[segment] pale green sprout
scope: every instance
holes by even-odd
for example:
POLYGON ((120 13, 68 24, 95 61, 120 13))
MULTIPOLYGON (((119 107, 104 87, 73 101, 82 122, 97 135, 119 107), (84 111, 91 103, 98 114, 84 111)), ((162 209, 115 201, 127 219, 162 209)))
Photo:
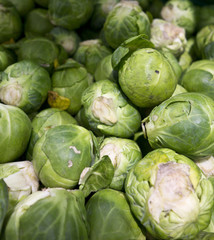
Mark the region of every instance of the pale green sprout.
POLYGON ((179 56, 183 51, 184 53, 185 46, 187 42, 185 35, 185 29, 174 24, 161 19, 154 19, 151 25, 151 37, 150 39, 157 49, 161 49, 165 48, 167 49, 176 56, 179 56))
POLYGON ((39 186, 39 180, 36 174, 35 173, 32 163, 28 161, 22 161, 18 162, 14 162, 10 163, 0 164, 0 179, 3 179, 7 186, 8 187, 9 197, 10 208, 14 208, 16 204, 21 201, 29 195, 38 190, 39 186))

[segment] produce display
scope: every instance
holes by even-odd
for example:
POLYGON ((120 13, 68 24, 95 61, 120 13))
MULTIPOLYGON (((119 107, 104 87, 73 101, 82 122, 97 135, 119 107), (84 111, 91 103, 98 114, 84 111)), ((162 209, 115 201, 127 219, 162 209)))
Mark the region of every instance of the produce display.
POLYGON ((0 0, 0 240, 214 240, 214 0, 209 0, 0 0))

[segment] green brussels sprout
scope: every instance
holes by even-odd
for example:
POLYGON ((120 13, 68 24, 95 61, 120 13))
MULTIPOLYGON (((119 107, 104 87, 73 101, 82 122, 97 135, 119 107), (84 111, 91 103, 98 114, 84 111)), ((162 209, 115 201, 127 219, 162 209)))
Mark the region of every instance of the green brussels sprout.
POLYGON ((102 80, 97 82, 96 82, 90 86, 83 92, 81 101, 84 108, 84 113, 87 119, 91 129, 98 135, 107 135, 119 137, 128 138, 132 136, 139 128, 140 121, 141 117, 138 111, 131 105, 127 101, 122 94, 117 85, 109 80, 102 80))
POLYGON ((53 74, 52 77, 52 90, 60 95, 69 99, 69 105, 67 109, 65 110, 67 111, 73 115, 77 113, 80 110, 81 106, 81 97, 85 89, 90 85, 91 85, 93 79, 92 77, 82 65, 72 59, 68 59, 63 65, 59 66, 53 74))
POLYGON ((47 187, 53 187, 74 188, 78 183, 80 175, 84 168, 90 166, 91 163, 94 157, 94 147, 96 144, 96 140, 92 133, 86 129, 82 127, 72 124, 68 125, 60 125, 50 129, 44 134, 41 137, 36 143, 33 150, 33 160, 32 160, 35 171, 43 185, 47 187))
POLYGON ((68 54, 69 55, 73 55, 77 49, 79 45, 80 38, 79 37, 74 31, 70 31, 66 29, 64 29, 60 27, 55 27, 50 31, 49 35, 53 40, 55 42, 63 47, 68 54))
POLYGON ((204 59, 214 60, 214 24, 211 25, 208 25, 204 27, 197 33, 196 38, 196 42, 197 50, 198 55, 204 59))
POLYGON ((93 39, 95 40, 90 40, 84 41, 79 44, 79 47, 76 52, 74 56, 74 59, 84 65, 89 73, 94 74, 98 64, 103 58, 111 54, 112 53, 110 49, 104 45, 100 39, 93 39))
POLYGON ((51 80, 47 71, 35 63, 28 60, 24 60, 13 64, 6 68, 4 72, 1 76, 0 89, 0 98, 3 103, 16 106, 20 108, 27 113, 33 112, 39 109, 46 99, 48 92, 51 88, 51 80))
POLYGON ((210 60, 200 60, 192 63, 182 76, 181 81, 180 81, 182 86, 189 92, 199 92, 204 94, 210 97, 214 100, 214 62, 210 60))
POLYGON ((94 4, 94 10, 92 16, 90 20, 90 25, 92 29, 97 30, 101 29, 102 28, 109 13, 113 8, 119 1, 120 0, 96 0, 94 4))
POLYGON ((204 6, 200 6, 199 10, 198 8, 198 13, 197 17, 198 17, 197 25, 197 29, 199 30, 208 25, 214 24, 214 5, 206 5, 204 6))
POLYGON ((10 50, 5 48, 6 47, 0 46, 0 71, 4 71, 8 66, 13 64, 14 62, 15 64, 16 58, 16 57, 14 53, 10 50))
POLYGON ((170 149, 162 148, 153 151, 149 153, 131 169, 127 177, 125 188, 126 194, 131 206, 131 210, 135 216, 152 236, 158 239, 195 239, 194 237, 202 230, 208 226, 211 218, 211 211, 213 207, 214 190, 210 181, 203 176, 201 171, 193 161, 186 157, 178 154, 170 149))
POLYGON ((108 15, 104 25, 104 36, 106 41, 112 48, 116 49, 121 43, 130 38, 137 35, 141 34, 145 34, 150 37, 150 24, 149 19, 145 13, 142 10, 137 1, 122 1, 114 6, 114 7, 110 12, 108 15))
POLYGON ((31 127, 31 122, 27 115, 26 115, 24 111, 17 107, 8 105, 0 104, 0 133, 1 137, 0 144, 0 153, 1 157, 0 159, 0 163, 4 163, 13 161, 19 158, 24 152, 27 146, 28 142, 30 138, 32 126, 31 127))
POLYGON ((20 46, 18 50, 17 49, 18 60, 25 60, 25 59, 34 61, 46 69, 50 72, 51 72, 53 68, 58 66, 58 65, 63 63, 67 57, 67 53, 66 55, 62 50, 62 48, 58 47, 54 42, 46 38, 42 37, 33 37, 35 38, 24 39, 20 44, 20 46))
POLYGON ((119 69, 118 79, 121 87, 126 96, 137 106, 142 107, 151 107, 157 105, 168 98, 172 95, 176 87, 177 83, 177 78, 173 68, 171 64, 164 54, 163 54, 157 50, 150 48, 145 48, 134 51, 131 55, 123 64, 119 69))
POLYGON ((49 0, 34 0, 36 4, 37 4, 42 7, 47 8, 48 8, 49 0))
POLYGON ((105 138, 100 147, 100 159, 104 156, 109 156, 115 169, 113 178, 109 188, 112 188, 118 190, 122 190, 124 185, 125 180, 127 175, 130 170, 142 157, 141 151, 139 147, 136 142, 130 139, 125 139, 113 137, 108 137, 110 138, 105 138))
POLYGON ((188 93, 181 93, 166 100, 158 106, 153 109, 147 118, 142 121, 142 125, 144 133, 153 149, 156 148, 166 147, 174 150, 179 153, 186 155, 194 159, 203 157, 214 154, 214 131, 212 126, 214 118, 214 101, 209 97, 200 93, 188 93))
POLYGON ((2 43, 11 40, 11 39, 16 40, 19 38, 22 32, 22 24, 21 19, 16 9, 15 8, 9 1, 5 0, 0 0, 0 23, 1 21, 0 30, 0 43, 2 43))
POLYGON ((163 19, 185 29, 188 37, 190 35, 195 31, 197 21, 196 16, 196 9, 192 2, 189 0, 181 0, 183 1, 177 0, 170 0, 166 2, 161 11, 161 15, 163 19))
POLYGON ((179 94, 186 92, 187 92, 187 90, 179 84, 178 83, 173 94, 172 93, 172 97, 179 94))
POLYGON ((49 108, 41 111, 33 118, 32 123, 32 132, 27 151, 26 156, 28 160, 32 160, 32 155, 34 146, 40 137, 49 129, 59 125, 73 124, 77 124, 77 122, 71 115, 64 111, 56 108, 49 108))
POLYGON ((25 21, 25 36, 28 37, 44 36, 44 35, 52 30, 53 26, 50 21, 48 17, 48 11, 45 9, 39 8, 35 8, 27 14, 25 21))
POLYGON ((8 194, 8 190, 7 186, 3 180, 1 178, 0 183, 0 201, 1 199, 0 204, 0 232, 2 231, 2 227, 4 220, 5 219, 8 208, 9 199, 8 194))
POLYGON ((54 189, 46 189, 42 191, 38 191, 32 194, 18 204, 8 221, 5 231, 5 239, 8 240, 27 240, 31 239, 38 240, 45 240, 49 239, 60 240, 74 240, 81 239, 88 240, 86 225, 86 210, 84 204, 84 197, 80 190, 68 191, 64 189, 54 189))
POLYGON ((180 65, 183 71, 185 71, 191 64, 194 58, 195 52, 194 54, 195 42, 195 38, 191 38, 189 39, 188 39, 185 49, 185 50, 180 56, 178 62, 179 60, 179 65, 180 65))
POLYGON ((86 205, 87 217, 88 222, 89 226, 89 238, 92 240, 102 239, 103 240, 128 240, 133 239, 144 240, 146 239, 137 223, 134 218, 132 214, 128 203, 124 194, 124 193, 115 190, 109 189, 104 189, 94 194, 89 200, 86 205))
POLYGON ((113 71, 112 63, 111 62, 112 54, 109 55, 103 58, 97 66, 97 67, 94 74, 95 81, 104 80, 104 79, 108 79, 114 82, 116 82, 115 77, 113 71))
POLYGON ((32 163, 28 161, 19 161, 21 162, 16 162, 0 164, 0 179, 3 179, 6 184, 8 188, 9 200, 9 210, 13 209, 17 203, 21 201, 25 198, 32 193, 37 191, 39 187, 39 181, 35 173, 32 163))
POLYGON ((90 0, 63 0, 65 1, 57 0, 49 0, 48 10, 51 21, 54 25, 59 26, 65 28, 69 30, 73 30, 78 28, 88 21, 88 20, 91 16, 93 11, 93 2, 90 0))
POLYGON ((184 53, 185 46, 187 41, 185 35, 185 29, 164 20, 160 19, 154 19, 151 25, 151 42, 154 44, 157 49, 161 49, 164 48, 168 50, 176 56, 180 56, 183 51, 184 53))
POLYGON ((21 17, 25 17, 27 13, 33 9, 34 7, 34 0, 9 0, 7 0, 13 4, 20 15, 21 17))

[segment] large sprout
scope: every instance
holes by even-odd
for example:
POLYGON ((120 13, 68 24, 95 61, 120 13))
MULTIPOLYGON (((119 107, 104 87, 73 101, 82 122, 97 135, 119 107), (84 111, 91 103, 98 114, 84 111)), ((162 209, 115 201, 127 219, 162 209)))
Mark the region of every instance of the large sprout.
POLYGON ((185 35, 185 29, 164 20, 160 19, 154 19, 151 26, 151 42, 154 44, 157 49, 163 49, 163 48, 167 49, 176 56, 178 56, 184 51, 185 47, 187 41, 185 35))
POLYGON ((31 239, 38 240, 45 240, 49 239, 62 240, 74 240, 81 239, 88 240, 86 225, 86 212, 84 204, 84 196, 79 190, 72 191, 68 191, 64 189, 54 188, 40 191, 38 191, 32 194, 18 204, 11 216, 6 226, 5 235, 5 240, 27 240, 31 239))
POLYGON ((212 24, 204 27, 198 32, 196 36, 196 40, 197 52, 198 56, 204 59, 208 59, 213 60, 214 58, 214 24, 212 24))
POLYGON ((34 38, 23 39, 17 51, 18 59, 19 61, 24 60, 30 60, 34 61, 38 64, 46 69, 50 72, 56 67, 64 62, 67 57, 67 53, 65 51, 62 47, 60 47, 52 41, 46 38, 42 37, 32 37, 34 38))
POLYGON ((79 36, 75 33, 77 32, 69 30, 59 27, 55 27, 50 31, 49 35, 53 40, 55 42, 63 47, 68 54, 69 55, 73 55, 77 49, 79 45, 79 40, 80 42, 79 36))
POLYGON ((130 100, 136 105, 140 107, 151 107, 157 105, 171 96, 173 93, 177 84, 177 78, 173 68, 169 60, 162 53, 157 50, 150 48, 145 48, 134 51, 131 55, 120 67, 118 76, 120 85, 123 91, 130 100))
POLYGON ((104 25, 104 36, 106 41, 111 47, 115 49, 123 42, 129 38, 140 34, 145 34, 150 37, 150 24, 149 19, 145 13, 142 10, 137 1, 123 1, 114 6, 114 7, 110 12, 108 15, 104 25))
POLYGON ((98 64, 103 58, 111 54, 113 52, 107 47, 106 47, 100 39, 95 39, 91 40, 87 40, 80 43, 78 48, 74 56, 74 59, 79 62, 83 64, 86 68, 89 73, 94 74, 98 64))
POLYGON ((211 211, 213 207, 213 187, 210 181, 204 177, 202 173, 195 163, 186 157, 178 154, 171 149, 161 148, 162 149, 155 150, 149 153, 132 168, 127 178, 125 191, 131 206, 132 211, 137 218, 146 229, 154 238, 161 239, 194 239, 197 234, 208 226, 211 218, 211 211))
POLYGON ((6 104, 17 106, 27 113, 34 112, 39 109, 46 99, 49 90, 51 90, 51 80, 47 71, 38 65, 31 61, 27 60, 22 61, 18 62, 11 65, 5 70, 1 80, 0 87, 0 100, 6 104))
POLYGON ((181 85, 189 92, 199 92, 204 94, 210 97, 214 100, 214 62, 210 60, 197 60, 199 61, 194 61, 182 76, 181 80, 180 81, 181 85))
POLYGON ((189 0, 181 0, 183 1, 177 0, 170 0, 166 2, 161 11, 161 15, 163 19, 167 21, 177 25, 185 29, 187 34, 188 35, 192 35, 195 30, 197 21, 196 16, 196 9, 192 2, 189 0))
POLYGON ((11 40, 11 39, 16 40, 20 37, 22 30, 22 24, 21 19, 17 11, 13 5, 9 1, 5 0, 0 0, 0 23, 1 21, 0 28, 0 43, 2 43, 11 40))
POLYGON ((34 0, 9 0, 7 0, 13 4, 20 15, 20 16, 25 17, 27 13, 33 9, 35 7, 34 0))
POLYGON ((82 25, 87 22, 91 15, 93 10, 93 2, 89 0, 63 0, 65 1, 57 0, 49 0, 48 10, 51 21, 54 25, 58 26, 71 30, 79 28, 82 25))
POLYGON ((19 161, 21 162, 16 162, 0 164, 0 179, 3 179, 7 186, 9 195, 9 211, 12 211, 13 207, 15 207, 16 204, 21 201, 34 192, 38 191, 39 185, 39 181, 35 173, 32 163, 28 161, 19 161))
MULTIPOLYGON (((92 77, 82 65, 72 59, 67 59, 65 63, 57 68, 56 69, 52 76, 52 91, 60 96, 65 97, 69 102, 68 106, 65 111, 67 111, 73 115, 74 115, 80 110, 81 106, 81 97, 85 89, 92 84, 92 77)), ((52 105, 51 102, 53 99, 52 95, 50 95, 49 98, 50 105, 52 105)))
POLYGON ((92 240, 102 239, 103 240, 128 240, 133 239, 144 240, 146 239, 137 223, 134 218, 132 214, 128 203, 124 194, 124 193, 114 190, 109 189, 105 189, 100 191, 96 193, 91 197, 87 203, 86 207, 88 224, 89 224, 89 238, 92 240))
POLYGON ((42 135, 51 128, 52 128, 59 125, 72 124, 77 124, 76 120, 68 113, 62 110, 55 108, 48 108, 41 111, 33 118, 32 123, 32 132, 27 151, 26 156, 28 160, 32 160, 32 156, 33 150, 35 144, 42 135))
POLYGON ((127 138, 132 136, 139 128, 140 119, 141 119, 139 112, 131 105, 127 101, 122 94, 118 86, 114 83, 109 80, 102 80, 93 84, 87 88, 84 92, 82 96, 82 102, 84 109, 84 113, 90 127, 96 134, 101 135, 108 135, 127 138))
POLYGON ((96 145, 96 140, 91 132, 84 128, 73 124, 69 125, 64 125, 56 126, 48 130, 36 143, 33 150, 33 165, 38 176, 43 185, 47 187, 53 187, 74 188, 77 184, 79 180, 80 175, 82 171, 85 167, 89 167, 91 163, 94 159, 94 149, 96 145))
POLYGON ((45 35, 52 30, 53 26, 50 21, 48 16, 48 12, 46 9, 40 8, 35 8, 27 14, 25 21, 25 26, 24 24, 25 30, 25 36, 28 37, 43 36, 45 35))
POLYGON ((0 142, 0 155, 1 153, 0 163, 10 162, 16 160, 23 154, 26 149, 31 133, 31 128, 32 128, 30 119, 28 117, 20 108, 13 106, 8 105, 0 104, 0 137, 1 135, 0 142))
POLYGON ((214 154, 214 132, 213 128, 214 112, 214 101, 209 97, 200 93, 190 93, 188 92, 179 94, 168 99, 152 110, 148 117, 143 120, 143 130, 152 148, 156 148, 167 147, 172 149, 179 153, 183 154, 195 159, 214 154))

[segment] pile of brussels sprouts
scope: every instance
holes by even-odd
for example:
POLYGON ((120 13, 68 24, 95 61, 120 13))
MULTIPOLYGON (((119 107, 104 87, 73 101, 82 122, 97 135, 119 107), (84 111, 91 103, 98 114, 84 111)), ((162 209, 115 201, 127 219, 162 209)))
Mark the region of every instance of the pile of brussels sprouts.
POLYGON ((0 240, 192 240, 214 240, 214 4, 213 0, 135 0, 0 0, 0 240))

